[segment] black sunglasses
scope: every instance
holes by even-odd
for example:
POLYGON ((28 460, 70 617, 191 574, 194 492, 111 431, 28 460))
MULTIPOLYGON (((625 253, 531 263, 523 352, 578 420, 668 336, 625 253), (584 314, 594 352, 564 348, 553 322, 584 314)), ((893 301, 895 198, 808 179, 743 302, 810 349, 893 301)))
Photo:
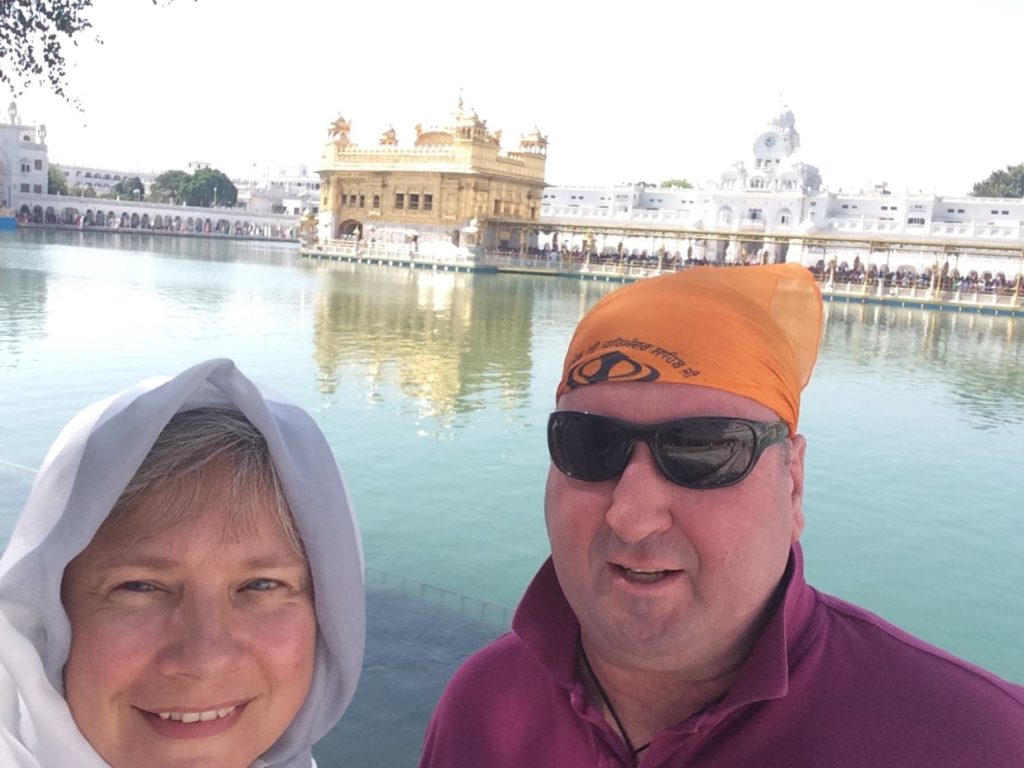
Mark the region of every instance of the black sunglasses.
POLYGON ((548 446, 553 463, 564 475, 584 481, 601 482, 617 478, 627 468, 637 439, 647 444, 664 476, 674 483, 692 489, 715 489, 737 484, 749 474, 762 452, 769 446, 786 439, 789 430, 784 422, 761 422, 729 417, 698 417, 645 425, 583 412, 557 411, 550 415, 548 426, 548 446))

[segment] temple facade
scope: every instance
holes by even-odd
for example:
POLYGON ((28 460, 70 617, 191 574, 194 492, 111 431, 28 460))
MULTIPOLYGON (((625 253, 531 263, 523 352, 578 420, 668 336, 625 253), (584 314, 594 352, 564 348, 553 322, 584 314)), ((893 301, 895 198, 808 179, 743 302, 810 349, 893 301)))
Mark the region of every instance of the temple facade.
POLYGON ((448 126, 431 127, 415 126, 416 137, 412 146, 400 146, 395 130, 388 125, 374 146, 359 146, 351 141, 352 122, 340 117, 330 125, 320 167, 321 192, 317 234, 321 242, 347 236, 375 242, 403 242, 416 244, 479 245, 485 248, 518 247, 524 224, 540 222, 548 139, 537 129, 520 137, 516 151, 502 151, 502 131, 490 131, 474 110, 465 108, 461 100, 448 126))

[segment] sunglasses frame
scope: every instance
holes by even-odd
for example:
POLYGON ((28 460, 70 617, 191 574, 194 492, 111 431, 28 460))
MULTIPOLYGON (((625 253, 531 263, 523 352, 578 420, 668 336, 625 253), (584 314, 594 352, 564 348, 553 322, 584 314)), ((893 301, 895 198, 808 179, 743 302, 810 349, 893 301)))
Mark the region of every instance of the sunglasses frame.
MULTIPOLYGON (((659 470, 664 477, 674 484, 696 490, 713 490, 737 484, 746 478, 754 468, 765 449, 790 437, 788 427, 783 421, 767 422, 733 417, 713 416, 692 417, 651 424, 639 424, 603 415, 582 411, 554 411, 549 416, 547 433, 550 458, 556 468, 568 477, 586 482, 604 482, 618 478, 631 462, 636 443, 641 440, 648 446, 659 470), (724 423, 730 425, 741 425, 750 429, 755 437, 748 466, 736 477, 726 482, 706 485, 683 482, 674 477, 666 467, 658 447, 658 435, 668 429, 685 429, 686 425, 706 424, 710 422, 724 423), (626 442, 625 459, 621 469, 608 477, 592 479, 568 470, 559 460, 560 452, 555 450, 555 435, 561 422, 567 416, 571 418, 582 417, 611 425, 622 433, 626 442)), ((728 431, 723 429, 723 441, 728 431)))

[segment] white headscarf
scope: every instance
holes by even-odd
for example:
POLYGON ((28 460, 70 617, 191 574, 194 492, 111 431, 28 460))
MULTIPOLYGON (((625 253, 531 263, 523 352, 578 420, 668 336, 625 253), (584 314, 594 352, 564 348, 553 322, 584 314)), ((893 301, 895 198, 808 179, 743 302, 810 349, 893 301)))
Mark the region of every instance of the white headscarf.
POLYGON ((240 411, 264 436, 309 560, 313 580, 318 628, 314 677, 308 697, 292 724, 271 748, 253 764, 254 768, 307 768, 311 763, 310 747, 335 725, 354 695, 362 663, 365 634, 363 556, 357 527, 345 486, 327 442, 311 417, 302 409, 250 382, 229 359, 203 362, 170 379, 150 379, 81 411, 63 430, 48 453, 0 563, 0 766, 15 768, 100 768, 107 766, 78 731, 63 696, 62 669, 68 657, 71 637, 69 620, 59 597, 65 566, 88 545, 169 420, 180 411, 203 407, 226 407, 240 411))

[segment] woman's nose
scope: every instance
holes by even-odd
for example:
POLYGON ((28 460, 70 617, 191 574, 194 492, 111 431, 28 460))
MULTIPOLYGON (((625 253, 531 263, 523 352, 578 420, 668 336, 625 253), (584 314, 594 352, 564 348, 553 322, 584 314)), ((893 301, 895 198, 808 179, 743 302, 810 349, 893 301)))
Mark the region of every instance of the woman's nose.
POLYGON ((175 608, 166 626, 167 632, 160 657, 161 670, 164 674, 202 679, 215 678, 231 667, 238 658, 241 645, 238 640, 237 626, 239 619, 228 597, 209 594, 184 595, 175 608))

